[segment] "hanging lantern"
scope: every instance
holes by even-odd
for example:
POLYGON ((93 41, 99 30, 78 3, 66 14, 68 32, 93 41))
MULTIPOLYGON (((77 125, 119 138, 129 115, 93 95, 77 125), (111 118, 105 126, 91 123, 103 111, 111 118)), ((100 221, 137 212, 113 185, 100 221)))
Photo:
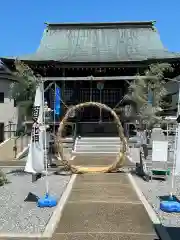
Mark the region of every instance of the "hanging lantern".
POLYGON ((103 90, 104 86, 104 82, 103 81, 99 81, 97 84, 97 89, 99 90, 103 90))

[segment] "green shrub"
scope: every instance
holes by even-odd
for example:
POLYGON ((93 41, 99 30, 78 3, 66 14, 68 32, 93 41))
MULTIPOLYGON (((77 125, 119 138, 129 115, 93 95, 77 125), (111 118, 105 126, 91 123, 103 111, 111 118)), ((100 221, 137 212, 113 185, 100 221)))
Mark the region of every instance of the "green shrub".
POLYGON ((10 182, 8 180, 5 173, 1 170, 0 171, 0 186, 2 186, 10 182))

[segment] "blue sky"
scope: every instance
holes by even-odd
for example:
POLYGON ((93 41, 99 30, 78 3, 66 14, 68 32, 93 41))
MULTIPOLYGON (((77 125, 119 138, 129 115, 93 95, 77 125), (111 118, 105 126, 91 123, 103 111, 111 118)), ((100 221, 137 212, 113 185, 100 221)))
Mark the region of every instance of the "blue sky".
POLYGON ((34 52, 38 46, 41 38, 44 27, 44 22, 92 22, 125 21, 138 21, 154 20, 158 21, 156 25, 158 29, 165 47, 172 51, 180 52, 180 0, 152 0, 150 1, 144 0, 88 0, 84 1, 80 0, 68 0, 64 1, 60 0, 8 0, 5 1, 1 0, 0 8, 1 12, 0 31, 1 36, 0 45, 0 56, 16 56, 34 52))

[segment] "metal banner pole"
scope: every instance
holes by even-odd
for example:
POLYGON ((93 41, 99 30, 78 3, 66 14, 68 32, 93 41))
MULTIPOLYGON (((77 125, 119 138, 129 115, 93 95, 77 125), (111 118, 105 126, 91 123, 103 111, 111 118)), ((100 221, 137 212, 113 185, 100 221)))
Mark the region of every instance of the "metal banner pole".
POLYGON ((92 100, 92 82, 93 76, 91 76, 90 85, 90 103, 92 100))
POLYGON ((56 121, 56 113, 55 109, 56 95, 56 83, 55 81, 54 88, 54 93, 55 91, 54 98, 54 122, 53 131, 55 137, 56 125, 55 127, 56 121))
MULTIPOLYGON (((100 92, 100 103, 102 103, 102 91, 104 87, 104 83, 102 82, 98 82, 97 85, 97 87, 100 92)), ((102 109, 100 106, 100 121, 99 121, 101 124, 102 120, 102 109)))
POLYGON ((44 152, 45 168, 45 175, 46 173, 45 177, 46 193, 47 194, 49 193, 49 189, 48 174, 48 165, 47 150, 46 151, 47 143, 46 128, 45 118, 46 120, 44 105, 44 83, 42 79, 42 81, 43 97, 43 107, 42 105, 43 111, 43 119, 44 135, 44 152))
MULTIPOLYGON (((176 129, 175 139, 174 148, 174 156, 172 176, 171 187, 171 191, 170 195, 172 199, 173 195, 174 187, 175 183, 174 185, 175 176, 177 173, 177 160, 179 151, 178 150, 178 146, 179 140, 178 142, 180 135, 180 123, 178 123, 176 129)), ((180 114, 180 83, 178 84, 179 86, 178 103, 177 115, 177 119, 180 114)))
MULTIPOLYGON (((100 120, 99 120, 101 124, 102 120, 102 110, 100 106, 100 120)), ((102 101, 102 90, 100 88, 100 104, 102 101)))

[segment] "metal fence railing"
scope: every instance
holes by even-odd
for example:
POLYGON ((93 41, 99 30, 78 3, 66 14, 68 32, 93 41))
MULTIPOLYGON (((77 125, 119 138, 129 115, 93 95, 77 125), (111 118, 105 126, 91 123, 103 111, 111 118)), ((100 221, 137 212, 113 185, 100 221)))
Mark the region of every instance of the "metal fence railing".
POLYGON ((13 123, 14 122, 9 122, 8 124, 4 126, 4 137, 5 141, 6 139, 14 137, 16 134, 17 124, 13 123))
POLYGON ((24 132, 20 133, 20 135, 15 138, 14 139, 14 147, 13 145, 14 158, 16 158, 18 154, 19 153, 23 151, 28 145, 30 142, 30 137, 31 137, 29 133, 26 132, 22 133, 24 132))

